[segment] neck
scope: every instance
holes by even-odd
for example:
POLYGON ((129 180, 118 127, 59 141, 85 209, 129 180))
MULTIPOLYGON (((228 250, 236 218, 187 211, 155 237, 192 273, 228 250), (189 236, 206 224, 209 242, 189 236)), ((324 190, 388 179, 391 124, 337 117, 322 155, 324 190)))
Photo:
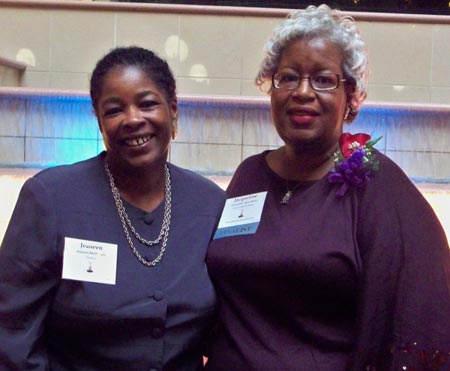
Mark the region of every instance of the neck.
POLYGON ((132 205, 146 211, 152 211, 157 208, 160 203, 164 200, 165 190, 165 163, 163 163, 158 166, 151 169, 133 169, 133 171, 125 171, 119 166, 113 164, 115 163, 108 163, 110 171, 114 179, 115 184, 122 198, 132 205))

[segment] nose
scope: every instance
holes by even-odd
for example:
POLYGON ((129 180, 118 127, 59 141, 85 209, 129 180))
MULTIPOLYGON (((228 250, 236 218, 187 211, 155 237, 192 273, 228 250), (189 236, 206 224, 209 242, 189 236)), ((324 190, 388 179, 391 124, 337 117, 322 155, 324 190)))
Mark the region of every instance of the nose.
POLYGON ((139 123, 143 121, 143 116, 141 111, 138 107, 134 106, 130 106, 126 111, 126 123, 129 124, 135 124, 139 123))
POLYGON ((311 86, 309 76, 305 76, 300 78, 299 85, 294 91, 295 94, 303 96, 306 95, 314 95, 314 91, 311 86))

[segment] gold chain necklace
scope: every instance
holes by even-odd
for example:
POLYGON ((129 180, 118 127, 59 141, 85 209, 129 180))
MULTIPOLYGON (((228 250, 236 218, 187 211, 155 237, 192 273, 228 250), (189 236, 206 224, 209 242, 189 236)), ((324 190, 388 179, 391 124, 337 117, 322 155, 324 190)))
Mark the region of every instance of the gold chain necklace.
POLYGON ((152 267, 161 261, 165 251, 169 233, 171 218, 171 186, 170 173, 167 164, 165 164, 165 202, 163 220, 160 233, 157 239, 153 240, 147 240, 141 237, 132 224, 123 204, 120 194, 115 184, 114 179, 109 169, 107 161, 105 159, 104 167, 109 180, 116 208, 118 212, 121 221, 122 227, 129 245, 133 253, 142 264, 148 267, 152 267), (128 227, 135 237, 143 244, 150 246, 158 244, 162 238, 162 243, 160 251, 157 257, 153 260, 149 260, 141 256, 135 247, 128 231, 128 227))

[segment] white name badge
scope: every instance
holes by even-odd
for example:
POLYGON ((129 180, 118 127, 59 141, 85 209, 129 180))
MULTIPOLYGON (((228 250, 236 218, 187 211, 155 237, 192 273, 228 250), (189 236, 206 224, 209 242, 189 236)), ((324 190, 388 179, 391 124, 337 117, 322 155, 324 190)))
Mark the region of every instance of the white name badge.
POLYGON ((107 284, 115 285, 116 279, 117 253, 117 245, 103 242, 91 241, 65 237, 63 260, 62 278, 66 279, 107 284))
POLYGON ((219 223, 218 228, 214 236, 214 239, 238 235, 253 234, 256 232, 260 222, 263 208, 267 193, 266 191, 233 198, 227 199, 219 223))

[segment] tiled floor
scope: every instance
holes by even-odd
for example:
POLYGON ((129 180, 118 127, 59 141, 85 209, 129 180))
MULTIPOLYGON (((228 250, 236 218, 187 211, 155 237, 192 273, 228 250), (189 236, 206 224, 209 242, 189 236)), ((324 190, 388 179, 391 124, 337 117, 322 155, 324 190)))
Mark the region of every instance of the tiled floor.
MULTIPOLYGON (((15 168, 0 168, 0 193, 1 197, 0 218, 0 240, 2 239, 23 182, 29 177, 36 173, 39 169, 15 168)), ((446 232, 448 240, 450 241, 450 184, 417 184, 417 186, 433 208, 441 222, 446 232)), ((209 178, 220 186, 225 189, 229 181, 230 177, 226 176, 210 176, 209 178)))

